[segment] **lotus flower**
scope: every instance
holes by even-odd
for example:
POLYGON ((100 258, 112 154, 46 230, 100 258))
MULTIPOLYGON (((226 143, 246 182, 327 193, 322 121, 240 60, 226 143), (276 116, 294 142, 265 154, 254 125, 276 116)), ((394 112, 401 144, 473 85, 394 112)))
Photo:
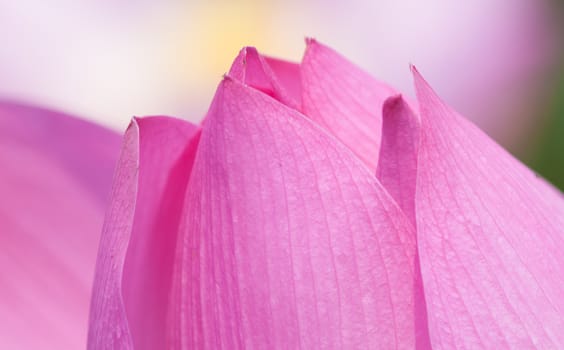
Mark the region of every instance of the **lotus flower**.
MULTIPOLYGON (((220 84, 208 115, 200 126, 168 117, 134 118, 125 135, 101 238, 91 303, 88 347, 92 349, 233 348, 560 348, 564 346, 564 288, 561 282, 564 271, 564 200, 561 194, 509 155, 464 118, 445 105, 413 67, 418 101, 405 98, 391 87, 377 81, 322 44, 310 39, 301 65, 265 57, 252 48, 244 48, 220 84)), ((98 240, 120 140, 116 134, 63 114, 6 102, 0 103, 0 341, 2 348, 80 348, 86 340, 88 304, 98 240)))
POLYGON ((426 348, 564 348, 564 255, 564 199, 560 193, 529 170, 443 102, 413 67, 417 101, 411 101, 389 86, 372 78, 329 48, 309 39, 303 62, 297 64, 262 56, 254 48, 244 48, 219 86, 206 118, 200 126, 168 117, 135 118, 126 132, 100 244, 91 307, 88 347, 92 349, 180 349, 207 348, 211 349, 426 348))

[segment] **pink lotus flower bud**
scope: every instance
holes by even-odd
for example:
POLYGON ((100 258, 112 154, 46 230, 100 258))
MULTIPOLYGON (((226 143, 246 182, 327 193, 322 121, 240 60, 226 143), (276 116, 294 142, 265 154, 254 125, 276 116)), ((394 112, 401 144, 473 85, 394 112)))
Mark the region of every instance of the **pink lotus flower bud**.
POLYGON ((134 118, 125 135, 100 244, 90 315, 88 348, 183 349, 331 349, 380 348, 384 349, 471 348, 560 348, 564 346, 564 284, 560 283, 564 272, 564 200, 561 194, 520 163, 440 99, 414 67, 416 102, 402 96, 393 88, 374 79, 324 45, 309 39, 302 63, 295 64, 262 56, 253 48, 244 48, 218 87, 207 116, 200 126, 168 117, 134 118))

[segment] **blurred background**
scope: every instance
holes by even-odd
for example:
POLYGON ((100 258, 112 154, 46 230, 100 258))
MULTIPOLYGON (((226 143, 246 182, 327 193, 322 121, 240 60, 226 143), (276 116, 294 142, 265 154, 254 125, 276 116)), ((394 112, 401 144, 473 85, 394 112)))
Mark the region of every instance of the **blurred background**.
POLYGON ((90 119, 122 133, 133 115, 170 115, 197 121, 204 115, 216 86, 241 47, 251 45, 268 55, 299 61, 304 49, 304 36, 311 36, 332 47, 380 79, 388 82, 409 95, 414 95, 408 64, 414 63, 446 101, 554 184, 564 190, 564 1, 551 0, 482 0, 464 1, 442 0, 354 0, 341 2, 334 0, 268 0, 209 0, 205 1, 155 0, 0 0, 0 99, 24 102, 60 110, 90 119))

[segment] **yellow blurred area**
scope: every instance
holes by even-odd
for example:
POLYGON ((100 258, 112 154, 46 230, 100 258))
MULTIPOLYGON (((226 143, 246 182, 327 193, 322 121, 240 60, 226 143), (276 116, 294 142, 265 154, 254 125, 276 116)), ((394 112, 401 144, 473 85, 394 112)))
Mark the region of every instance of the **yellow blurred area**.
POLYGON ((241 49, 246 46, 254 46, 264 53, 281 57, 290 60, 299 61, 305 48, 303 36, 298 34, 294 36, 298 40, 289 40, 293 37, 289 35, 277 35, 278 28, 273 20, 273 12, 277 11, 271 2, 265 1, 251 0, 217 1, 200 2, 179 14, 179 19, 174 20, 181 25, 175 30, 176 34, 169 52, 166 56, 170 61, 171 72, 179 86, 190 85, 186 91, 209 91, 208 96, 212 96, 213 92, 222 75, 227 72, 233 60, 241 49))
POLYGON ((179 36, 177 43, 180 49, 178 57, 174 58, 175 64, 180 65, 179 70, 185 78, 192 79, 196 74, 198 79, 207 79, 213 75, 226 70, 237 53, 242 47, 247 45, 261 47, 267 47, 269 42, 266 33, 268 26, 266 9, 263 2, 251 0, 242 0, 238 1, 218 1, 207 4, 201 4, 195 8, 188 18, 184 21, 185 25, 179 36))

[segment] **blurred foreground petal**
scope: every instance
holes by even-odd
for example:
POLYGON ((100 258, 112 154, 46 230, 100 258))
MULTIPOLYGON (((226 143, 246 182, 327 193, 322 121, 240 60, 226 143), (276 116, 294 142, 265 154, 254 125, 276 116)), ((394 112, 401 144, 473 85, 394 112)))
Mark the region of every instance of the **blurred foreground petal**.
POLYGON ((130 349, 166 349, 167 311, 178 228, 181 210, 199 135, 199 128, 187 122, 167 117, 152 117, 133 120, 125 135, 124 143, 114 182, 111 203, 104 225, 98 259, 92 300, 88 341, 88 349, 130 349))
POLYGON ((84 121, 62 114, 12 103, 0 103, 0 347, 8 349, 76 349, 85 346, 88 308, 99 236, 111 183, 112 175, 119 151, 120 139, 119 135, 84 121))

